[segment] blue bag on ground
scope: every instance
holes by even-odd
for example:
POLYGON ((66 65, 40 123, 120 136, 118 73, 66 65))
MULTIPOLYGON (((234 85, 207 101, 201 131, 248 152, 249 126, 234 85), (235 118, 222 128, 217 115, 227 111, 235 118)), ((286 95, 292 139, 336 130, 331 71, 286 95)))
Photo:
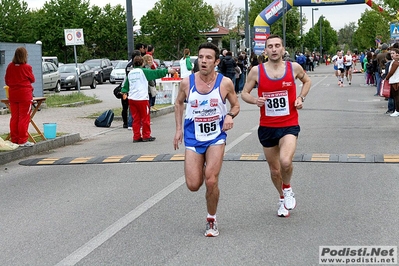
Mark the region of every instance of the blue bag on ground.
POLYGON ((108 110, 103 113, 96 119, 94 124, 98 127, 110 127, 114 117, 114 114, 112 110, 108 110))

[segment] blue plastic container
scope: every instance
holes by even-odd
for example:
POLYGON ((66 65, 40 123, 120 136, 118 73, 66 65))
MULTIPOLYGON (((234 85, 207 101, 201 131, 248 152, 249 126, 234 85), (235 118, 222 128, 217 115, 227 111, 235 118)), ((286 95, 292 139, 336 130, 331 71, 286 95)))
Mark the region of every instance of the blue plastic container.
POLYGON ((43 126, 44 130, 43 130, 45 138, 48 139, 55 139, 56 137, 56 130, 57 124, 55 123, 44 123, 43 126))

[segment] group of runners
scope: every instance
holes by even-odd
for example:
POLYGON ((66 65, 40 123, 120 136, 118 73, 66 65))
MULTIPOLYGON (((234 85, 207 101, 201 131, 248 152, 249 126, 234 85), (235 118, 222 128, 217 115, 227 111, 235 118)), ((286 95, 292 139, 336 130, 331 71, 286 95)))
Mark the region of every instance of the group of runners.
MULTIPOLYGON (((210 42, 199 45, 198 58, 199 71, 190 75, 182 80, 175 104, 175 111, 176 131, 173 142, 174 149, 178 149, 184 140, 185 152, 184 170, 187 188, 191 191, 198 191, 204 183, 206 188, 206 207, 207 211, 205 236, 210 237, 218 236, 219 232, 216 215, 220 192, 218 183, 224 155, 227 136, 226 132, 232 129, 234 125, 233 119, 240 113, 240 105, 231 80, 219 73, 215 72, 215 68, 219 63, 219 48, 210 42)), ((295 195, 291 187, 291 179, 293 171, 293 158, 300 129, 298 121, 298 110, 302 108, 306 97, 310 89, 311 81, 301 66, 297 63, 282 60, 285 53, 282 38, 276 35, 270 35, 266 41, 265 53, 268 57, 268 61, 252 68, 247 77, 241 96, 246 103, 256 105, 259 109, 260 118, 259 120, 258 137, 268 163, 271 180, 276 190, 279 202, 277 213, 278 217, 288 217, 296 205, 295 195), (302 84, 301 90, 297 95, 295 80, 298 79, 302 84), (257 88, 257 94, 250 94, 255 87, 257 88)))
POLYGON ((353 69, 357 69, 356 68, 357 57, 356 54, 352 54, 350 50, 349 49, 345 55, 344 56, 344 52, 342 50, 338 50, 336 54, 332 57, 331 61, 333 62, 334 66, 335 75, 338 79, 338 85, 341 87, 345 86, 344 85, 344 79, 345 77, 349 85, 351 86, 353 69))

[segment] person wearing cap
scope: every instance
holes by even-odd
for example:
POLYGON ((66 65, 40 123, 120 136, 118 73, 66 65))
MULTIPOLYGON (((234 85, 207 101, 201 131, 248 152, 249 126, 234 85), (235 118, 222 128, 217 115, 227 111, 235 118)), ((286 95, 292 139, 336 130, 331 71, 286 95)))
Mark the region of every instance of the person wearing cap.
POLYGON ((377 64, 377 68, 375 73, 377 89, 376 87, 376 95, 380 95, 381 83, 381 75, 384 71, 385 68, 386 58, 388 51, 388 45, 385 43, 384 42, 381 46, 380 52, 377 54, 376 58, 377 64))

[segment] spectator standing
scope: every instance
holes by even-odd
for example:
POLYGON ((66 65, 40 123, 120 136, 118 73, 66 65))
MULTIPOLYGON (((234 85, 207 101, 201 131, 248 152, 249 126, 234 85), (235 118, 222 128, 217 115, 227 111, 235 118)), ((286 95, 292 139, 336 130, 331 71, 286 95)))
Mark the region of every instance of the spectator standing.
POLYGON ((234 87, 236 78, 235 77, 236 71, 235 69, 237 65, 233 57, 232 58, 232 53, 231 51, 227 51, 225 56, 220 64, 221 69, 221 73, 232 80, 234 87))
POLYGON ((29 147, 35 145, 28 141, 28 133, 33 96, 33 88, 32 83, 36 82, 32 70, 32 66, 27 63, 28 59, 28 53, 25 47, 18 47, 15 52, 14 57, 7 67, 5 77, 5 83, 9 88, 9 103, 11 115, 10 120, 10 132, 11 142, 20 145, 18 146, 29 147))
POLYGON ((175 74, 175 69, 159 69, 155 70, 147 69, 142 67, 144 62, 143 58, 140 56, 135 56, 133 62, 134 68, 130 71, 125 82, 123 84, 121 92, 125 94, 128 93, 129 106, 133 119, 133 143, 153 141, 157 138, 151 136, 150 117, 149 99, 148 92, 148 80, 153 80, 164 77, 168 74, 175 74))
MULTIPOLYGON (((154 80, 148 80, 148 93, 149 101, 150 111, 154 112, 158 110, 154 107, 155 103, 156 95, 152 95, 151 88, 151 87, 154 88, 156 87, 156 81, 154 80)), ((143 56, 143 59, 144 63, 143 67, 148 69, 152 69, 153 65, 153 57, 149 54, 147 54, 143 56)))
POLYGON ((139 50, 142 57, 143 56, 147 53, 147 44, 139 43, 137 43, 136 46, 136 50, 139 50))
POLYGON ((366 83, 368 86, 372 86, 374 83, 373 73, 374 71, 373 62, 372 56, 373 58, 373 53, 371 52, 367 52, 367 55, 364 60, 364 69, 366 76, 366 83))
MULTIPOLYGON (((156 69, 159 67, 157 63, 155 62, 153 54, 154 54, 155 50, 155 49, 152 45, 148 45, 147 48, 147 52, 145 56, 143 56, 144 62, 146 63, 146 61, 144 58, 147 55, 151 56, 151 59, 147 57, 148 59, 147 61, 151 60, 153 62, 149 65, 150 66, 145 68, 156 69)), ((157 109, 155 107, 156 96, 152 96, 151 92, 149 95, 150 98, 149 99, 150 107, 151 111, 157 111, 157 109)), ((157 87, 156 86, 156 80, 152 80, 154 81, 149 82, 149 86, 157 87)))
MULTIPOLYGON (((128 130, 132 130, 132 116, 130 112, 128 98, 126 97, 122 97, 121 100, 122 110, 121 117, 122 115, 123 124, 123 128, 127 128, 128 130)), ((121 86, 125 83, 128 74, 133 67, 133 60, 135 56, 140 56, 140 54, 141 54, 139 50, 134 50, 132 53, 131 59, 129 61, 125 69, 125 78, 121 85, 121 86)))
POLYGON ((190 50, 186 48, 187 49, 184 49, 183 57, 180 60, 180 77, 183 78, 184 78, 190 75, 192 72, 193 67, 190 58, 190 50))
POLYGON ((390 52, 392 59, 391 63, 390 63, 388 75, 384 78, 389 81, 390 87, 391 87, 390 94, 394 100, 395 104, 395 111, 389 116, 394 117, 395 117, 399 116, 399 48, 392 48, 391 47, 390 52))
POLYGON ((246 79, 248 68, 248 58, 246 53, 245 52, 241 52, 238 60, 242 65, 242 72, 241 77, 239 83, 239 93, 241 93, 243 89, 246 79))
MULTIPOLYGON (((386 81, 384 81, 385 84, 385 82, 389 84, 390 83, 386 80, 385 79, 389 72, 389 68, 392 60, 391 54, 388 52, 386 56, 386 60, 384 72, 382 75, 382 79, 386 81)), ((395 103, 393 98, 391 94, 388 98, 388 108, 385 114, 390 114, 394 113, 395 109, 395 103)), ((381 89, 383 89, 382 86, 381 89)))
POLYGON ((376 87, 377 85, 376 92, 379 96, 380 95, 381 83, 382 78, 381 76, 385 69, 386 57, 388 53, 387 48, 388 50, 388 45, 385 43, 384 42, 381 46, 381 50, 376 56, 376 63, 377 63, 375 75, 376 81, 376 87))

